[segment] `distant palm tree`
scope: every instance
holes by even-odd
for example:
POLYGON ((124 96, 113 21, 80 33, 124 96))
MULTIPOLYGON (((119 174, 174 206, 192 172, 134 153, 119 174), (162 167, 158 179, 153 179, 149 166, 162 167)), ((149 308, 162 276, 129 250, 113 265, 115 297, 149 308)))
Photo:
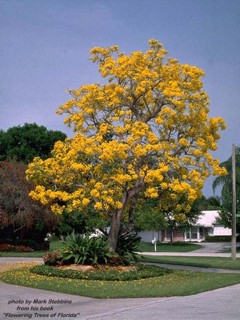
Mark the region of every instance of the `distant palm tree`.
MULTIPOLYGON (((222 221, 226 226, 230 226, 231 224, 232 199, 232 156, 225 161, 221 163, 220 164, 221 167, 225 167, 228 173, 224 176, 219 176, 215 178, 212 185, 214 193, 218 187, 221 187, 221 196, 223 211, 221 217, 222 215, 222 221)), ((237 206, 237 211, 239 211, 240 209, 240 147, 236 147, 235 151, 236 153, 236 174, 237 206)))
MULTIPOLYGON (((220 167, 225 167, 227 171, 227 174, 224 176, 219 176, 215 178, 212 185, 214 193, 218 187, 222 187, 221 193, 222 199, 224 196, 224 194, 229 192, 229 188, 232 189, 232 156, 225 161, 221 163, 220 162, 220 167)), ((240 187, 240 147, 236 147, 236 182, 240 187)))

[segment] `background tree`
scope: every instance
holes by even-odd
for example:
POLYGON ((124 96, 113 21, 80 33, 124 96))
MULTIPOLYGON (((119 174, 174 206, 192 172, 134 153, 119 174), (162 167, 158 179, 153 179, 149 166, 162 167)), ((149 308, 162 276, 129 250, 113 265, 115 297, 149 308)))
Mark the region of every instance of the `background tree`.
POLYGON ((59 131, 48 130, 43 126, 39 126, 35 123, 31 124, 26 123, 23 127, 17 126, 11 128, 6 131, 0 130, 0 216, 2 235, 5 231, 10 236, 20 234, 24 237, 24 230, 27 231, 27 238, 39 236, 39 239, 46 235, 46 233, 55 227, 60 217, 52 216, 49 209, 33 201, 28 194, 30 190, 33 186, 26 179, 25 173, 26 167, 22 162, 27 163, 31 161, 36 155, 42 158, 46 158, 50 157, 50 153, 56 141, 65 139, 66 135, 59 131))
MULTIPOLYGON (((146 198, 141 201, 137 202, 133 212, 133 218, 128 221, 130 225, 132 220, 134 223, 134 227, 140 230, 156 230, 171 229, 171 230, 180 228, 187 229, 196 223, 203 210, 221 210, 221 199, 218 197, 211 197, 207 198, 204 196, 196 199, 192 204, 189 213, 185 216, 175 212, 175 208, 169 206, 169 211, 161 212, 158 207, 159 200, 157 199, 146 198)), ((179 199, 183 204, 186 200, 184 199, 179 199)))
POLYGON ((10 128, 5 132, 2 129, 0 132, 0 161, 9 160, 14 160, 20 162, 28 163, 32 161, 34 157, 38 156, 44 159, 50 157, 50 154, 56 141, 63 141, 66 139, 66 135, 60 131, 47 130, 47 128, 43 126, 39 126, 35 123, 31 124, 27 123, 22 126, 17 126, 10 128))
POLYGON ((208 152, 217 148, 216 142, 220 136, 218 131, 225 128, 223 118, 208 118, 208 95, 204 92, 201 78, 205 73, 197 67, 179 63, 176 59, 165 58, 167 52, 157 40, 149 40, 150 49, 145 52, 133 52, 128 55, 121 53, 117 46, 106 48, 95 48, 91 50, 92 61, 98 63, 100 75, 107 80, 105 84, 92 84, 83 86, 76 90, 69 90, 72 99, 58 109, 59 114, 66 113, 65 123, 72 127, 76 133, 74 138, 56 143, 51 158, 44 160, 37 158, 29 165, 26 176, 38 186, 30 193, 33 199, 50 204, 52 211, 61 214, 65 211, 70 213, 76 210, 95 209, 102 218, 110 221, 109 241, 112 251, 116 251, 121 225, 128 217, 129 211, 139 199, 145 198, 158 199, 158 209, 162 212, 169 212, 169 208, 174 208, 173 218, 184 218, 189 211, 194 200, 200 196, 204 181, 211 174, 224 174, 225 170, 218 166, 219 162, 208 152))
POLYGON ((43 240, 47 233, 55 228, 60 220, 58 216, 52 214, 48 207, 41 205, 40 203, 33 200, 29 197, 29 193, 33 186, 30 182, 26 181, 26 174, 25 176, 26 165, 25 164, 12 161, 2 161, 0 164, 0 219, 1 223, 0 228, 7 230, 10 236, 16 236, 20 235, 27 230, 28 238, 43 240))
POLYGON ((204 196, 202 196, 202 197, 195 200, 193 204, 191 209, 193 212, 200 213, 201 211, 210 210, 221 210, 222 207, 221 202, 221 198, 217 196, 212 196, 208 198, 207 198, 204 196))
MULTIPOLYGON (((232 220, 232 201, 233 197, 232 192, 232 156, 225 161, 220 164, 221 167, 226 168, 227 174, 224 176, 219 176, 214 179, 213 184, 213 191, 215 192, 217 188, 221 187, 221 195, 222 209, 220 215, 220 222, 226 226, 231 228, 232 220)), ((240 148, 236 146, 236 188, 237 208, 237 212, 240 213, 240 148)), ((237 222, 237 232, 240 232, 240 222, 238 217, 237 222)))

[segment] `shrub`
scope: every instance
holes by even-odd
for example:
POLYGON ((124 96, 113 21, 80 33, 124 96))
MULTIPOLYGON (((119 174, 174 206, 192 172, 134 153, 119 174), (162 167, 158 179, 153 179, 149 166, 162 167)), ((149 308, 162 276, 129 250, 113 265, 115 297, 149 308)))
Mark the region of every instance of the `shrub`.
POLYGON ((206 242, 231 242, 231 236, 206 236, 205 239, 206 242))
POLYGON ((129 271, 115 270, 110 269, 104 270, 99 269, 92 271, 85 271, 87 272, 72 270, 66 270, 58 269, 50 266, 42 265, 33 267, 30 271, 36 274, 45 276, 66 278, 77 279, 95 280, 112 281, 126 281, 137 280, 145 278, 158 277, 172 272, 171 270, 155 266, 150 266, 140 265, 136 266, 136 268, 129 271))
POLYGON ((15 243, 17 245, 24 245, 29 247, 33 249, 35 249, 37 245, 37 242, 33 240, 29 239, 17 239, 15 243))
POLYGON ((112 266, 114 266, 129 265, 130 263, 131 262, 127 259, 121 256, 117 253, 110 253, 108 259, 108 264, 112 266))
POLYGON ((15 239, 17 240, 9 239, 0 239, 0 244, 5 244, 20 245, 25 245, 23 246, 29 247, 37 251, 40 250, 49 250, 49 242, 47 241, 43 242, 38 242, 34 240, 30 239, 15 239))
POLYGON ((58 265, 62 265, 63 263, 62 255, 61 254, 59 250, 58 250, 51 252, 47 252, 43 257, 44 264, 49 266, 58 265))
POLYGON ((14 250, 14 246, 11 244, 7 243, 4 243, 0 244, 0 251, 2 252, 6 252, 13 251, 14 250))
POLYGON ((126 231, 122 233, 119 237, 117 247, 117 253, 126 260, 132 260, 136 262, 140 260, 140 256, 135 252, 138 251, 139 243, 140 245, 141 238, 142 237, 138 236, 136 231, 130 231, 126 230, 126 231))
POLYGON ((106 264, 108 260, 109 254, 109 246, 107 240, 104 236, 92 237, 86 235, 82 236, 78 235, 74 234, 69 235, 63 243, 60 249, 62 256, 64 262, 72 262, 76 264, 88 264, 92 265, 99 264, 106 264))
POLYGON ((8 238, 4 239, 3 237, 1 240, 0 238, 0 244, 13 244, 13 240, 12 240, 8 238))
POLYGON ((3 252, 31 252, 34 250, 26 246, 22 245, 19 245, 15 246, 17 245, 7 244, 0 244, 0 251, 3 252))

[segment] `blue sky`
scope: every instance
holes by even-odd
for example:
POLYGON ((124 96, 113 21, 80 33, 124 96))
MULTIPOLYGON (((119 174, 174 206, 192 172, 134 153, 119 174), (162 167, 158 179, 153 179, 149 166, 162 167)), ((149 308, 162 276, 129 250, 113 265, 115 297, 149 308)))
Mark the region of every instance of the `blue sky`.
MULTIPOLYGON (((92 47, 99 46, 119 45, 121 51, 126 52, 147 49, 149 39, 158 39, 169 52, 169 56, 176 58, 181 62, 197 66, 205 70, 204 87, 210 98, 210 116, 222 116, 227 124, 227 129, 222 134, 215 156, 222 161, 231 156, 232 144, 240 145, 240 9, 240 0, 0 0, 0 129, 6 130, 10 127, 35 122, 40 125, 44 125, 49 129, 55 129, 70 133, 63 123, 63 119, 55 114, 56 109, 70 98, 67 92, 68 88, 77 88, 84 84, 101 81, 96 66, 89 61, 89 51, 92 47)), ((203 192, 207 196, 212 195, 211 179, 208 179, 203 192)))

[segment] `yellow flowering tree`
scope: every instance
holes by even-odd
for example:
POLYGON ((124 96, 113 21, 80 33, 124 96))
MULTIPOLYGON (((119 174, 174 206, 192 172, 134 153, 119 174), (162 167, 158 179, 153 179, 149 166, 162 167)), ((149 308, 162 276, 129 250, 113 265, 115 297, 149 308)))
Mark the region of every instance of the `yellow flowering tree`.
POLYGON ((57 114, 66 114, 65 123, 73 128, 76 136, 63 142, 57 142, 52 152, 52 157, 46 160, 35 158, 28 168, 27 177, 37 185, 30 195, 44 204, 50 203, 53 212, 60 214, 64 211, 71 213, 75 210, 87 211, 94 210, 104 219, 110 219, 109 241, 112 251, 116 251, 121 222, 127 219, 128 213, 140 199, 158 199, 158 209, 163 212, 173 207, 175 219, 184 220, 194 200, 199 197, 205 180, 210 174, 217 175, 224 174, 224 170, 219 167, 219 161, 208 152, 217 149, 216 141, 220 138, 219 131, 226 127, 222 118, 212 118, 208 117, 209 107, 208 95, 203 90, 202 77, 205 73, 195 66, 179 63, 176 59, 166 58, 167 52, 157 40, 149 40, 149 49, 145 52, 133 52, 128 55, 121 52, 117 46, 105 48, 96 47, 91 50, 91 60, 98 64, 99 72, 104 79, 102 84, 85 85, 76 90, 69 90, 72 98, 57 110, 57 114))

